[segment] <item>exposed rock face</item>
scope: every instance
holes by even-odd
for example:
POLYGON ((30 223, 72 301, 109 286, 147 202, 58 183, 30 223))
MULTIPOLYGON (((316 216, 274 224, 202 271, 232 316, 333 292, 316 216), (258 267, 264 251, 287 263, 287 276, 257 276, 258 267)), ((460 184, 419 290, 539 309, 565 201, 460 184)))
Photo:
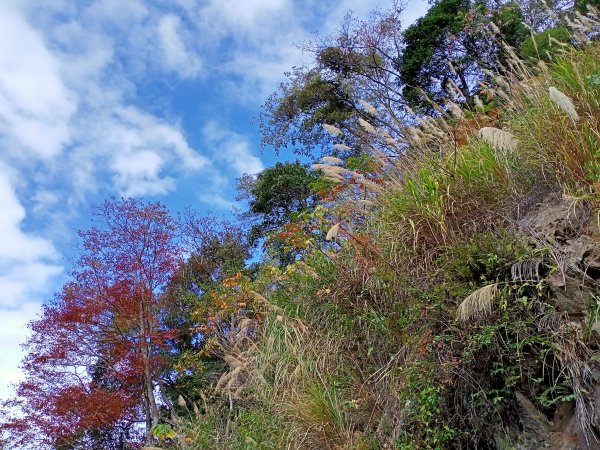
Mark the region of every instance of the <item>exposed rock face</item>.
POLYGON ((552 295, 552 299, 558 313, 562 315, 562 332, 568 327, 571 333, 565 343, 567 349, 558 349, 557 353, 563 367, 576 382, 576 400, 558 404, 553 417, 545 417, 526 396, 518 392, 516 398, 521 410, 522 433, 518 441, 523 443, 516 448, 589 449, 600 448, 600 320, 600 227, 596 220, 596 214, 591 205, 585 201, 552 194, 536 205, 517 224, 534 247, 548 249, 553 266, 558 267, 547 279, 552 295))

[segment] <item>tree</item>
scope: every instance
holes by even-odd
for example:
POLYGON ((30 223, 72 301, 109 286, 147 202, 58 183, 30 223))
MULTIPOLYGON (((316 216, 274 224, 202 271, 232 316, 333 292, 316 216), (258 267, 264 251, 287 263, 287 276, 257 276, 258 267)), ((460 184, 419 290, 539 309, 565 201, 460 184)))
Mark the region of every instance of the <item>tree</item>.
POLYGON ((242 216, 253 223, 249 239, 253 245, 268 233, 277 229, 289 221, 292 213, 303 211, 311 205, 315 194, 310 185, 319 179, 318 174, 299 162, 292 163, 278 163, 274 166, 266 169, 259 173, 256 177, 248 176, 243 177, 238 180, 238 200, 249 200, 249 211, 242 216))
POLYGON ((483 69, 494 71, 502 70, 502 66, 505 62, 505 50, 501 41, 518 49, 529 34, 519 5, 514 2, 491 2, 464 0, 437 0, 425 15, 403 32, 405 47, 398 66, 404 86, 403 93, 407 102, 413 107, 425 112, 433 113, 433 107, 422 95, 422 91, 437 104, 443 105, 446 100, 471 104, 474 96, 479 89, 479 82, 486 78, 483 69), (491 29, 496 29, 499 35, 492 34, 491 29))
POLYGON ((160 410, 172 411, 172 405, 165 395, 156 396, 164 389, 159 376, 164 362, 159 351, 173 332, 160 328, 161 291, 182 263, 182 250, 176 241, 176 225, 165 207, 158 203, 146 203, 133 199, 111 199, 93 209, 94 227, 79 233, 84 243, 71 275, 72 280, 66 284, 53 301, 44 306, 41 318, 30 323, 31 335, 25 344, 26 356, 23 364, 26 380, 18 385, 16 398, 3 406, 17 412, 2 419, 0 430, 10 435, 11 445, 35 445, 37 449, 52 446, 60 448, 85 448, 88 440, 101 436, 105 440, 108 430, 124 429, 116 438, 124 439, 132 430, 134 424, 141 419, 146 423, 145 442, 152 443, 152 428, 165 418, 160 410))
POLYGON ((359 118, 382 127, 394 138, 401 135, 401 128, 406 116, 397 67, 397 61, 402 51, 402 42, 400 17, 403 8, 395 1, 388 11, 375 10, 368 21, 359 21, 350 14, 346 16, 338 32, 330 38, 304 44, 304 50, 312 54, 314 61, 312 65, 294 69, 289 75, 289 81, 283 84, 266 102, 260 117, 260 124, 263 146, 271 146, 278 152, 285 148, 291 148, 295 153, 318 158, 319 154, 342 156, 356 156, 362 154, 364 134, 360 132, 359 118), (323 128, 334 126, 344 132, 334 137, 323 128), (332 144, 341 144, 334 148, 332 144))
POLYGON ((249 255, 249 245, 245 234, 241 227, 227 220, 220 220, 213 216, 199 217, 188 210, 180 221, 187 246, 192 251, 186 262, 180 267, 163 294, 164 300, 167 307, 163 315, 163 322, 168 329, 177 330, 177 334, 168 340, 169 346, 164 353, 169 362, 162 376, 166 386, 166 390, 173 403, 179 407, 180 413, 186 413, 188 406, 203 402, 204 390, 213 384, 222 373, 226 366, 222 360, 204 353, 206 343, 210 336, 207 325, 216 314, 212 295, 224 280, 245 271, 245 262, 249 255), (181 398, 186 402, 181 406, 181 398))
MULTIPOLYGON (((314 207, 317 193, 312 189, 321 178, 319 173, 296 161, 292 163, 278 163, 274 166, 264 170, 256 176, 246 175, 237 180, 238 200, 248 200, 249 211, 240 214, 240 218, 250 226, 248 241, 253 246, 263 239, 268 237, 269 233, 276 231, 293 220, 293 215, 314 207)), ((295 259, 295 252, 284 249, 286 245, 278 239, 274 238, 269 241, 269 247, 274 253, 280 264, 284 266, 295 259)))

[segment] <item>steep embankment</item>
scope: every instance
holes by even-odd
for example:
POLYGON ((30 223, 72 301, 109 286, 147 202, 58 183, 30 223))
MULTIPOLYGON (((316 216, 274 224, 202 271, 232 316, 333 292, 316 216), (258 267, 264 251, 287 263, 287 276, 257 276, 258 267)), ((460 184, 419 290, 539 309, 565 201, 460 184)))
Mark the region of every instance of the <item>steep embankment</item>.
POLYGON ((250 337, 243 329, 220 346, 229 368, 182 435, 188 448, 300 448, 304 449, 461 448, 598 448, 600 437, 600 230, 598 220, 600 189, 600 48, 592 44, 568 50, 549 64, 530 65, 512 54, 503 75, 497 74, 471 111, 460 111, 450 103, 445 110, 454 112, 420 119, 419 126, 406 130, 407 157, 390 159, 376 142, 384 133, 365 122, 363 142, 373 143, 358 168, 330 158, 322 168, 336 184, 331 203, 298 217, 296 227, 287 229, 288 245, 301 247, 303 257, 283 270, 264 263, 256 279, 244 285, 259 315, 250 337))

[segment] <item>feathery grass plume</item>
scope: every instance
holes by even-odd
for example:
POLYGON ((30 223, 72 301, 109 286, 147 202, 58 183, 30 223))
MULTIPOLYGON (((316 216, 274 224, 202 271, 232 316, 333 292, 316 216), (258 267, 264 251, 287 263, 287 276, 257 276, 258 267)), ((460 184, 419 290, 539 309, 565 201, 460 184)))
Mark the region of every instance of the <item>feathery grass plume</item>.
POLYGON ((397 146, 399 144, 398 141, 390 136, 387 136, 383 138, 386 144, 393 147, 397 146))
POLYGON ((512 281, 536 281, 540 280, 540 275, 539 270, 543 261, 539 258, 530 258, 516 263, 512 265, 511 270, 511 277, 512 281))
POLYGON ((475 106, 477 111, 483 112, 485 109, 485 107, 482 101, 478 95, 475 95, 474 98, 475 106))
POLYGON ((561 47, 565 48, 569 46, 569 44, 558 40, 555 38, 551 36, 549 36, 549 43, 557 45, 560 47, 561 47))
POLYGON ((335 174, 339 175, 344 174, 348 171, 344 168, 339 166, 335 166, 327 164, 313 164, 312 167, 313 169, 322 171, 326 174, 335 174))
POLYGON ((415 145, 419 147, 422 146, 423 142, 421 138, 421 133, 419 129, 415 127, 407 127, 405 130, 406 137, 415 145))
POLYGON ((496 128, 492 127, 482 127, 478 132, 478 136, 481 138, 493 147, 506 151, 511 152, 516 150, 518 145, 515 137, 510 133, 506 131, 496 128))
POLYGON ((547 74, 549 69, 548 68, 547 64, 541 59, 537 62, 537 66, 543 74, 547 74))
POLYGON ((334 144, 334 148, 339 150, 346 151, 350 151, 351 149, 350 147, 344 144, 341 144, 337 143, 339 144, 334 144))
POLYGON ((377 134, 375 127, 368 122, 361 118, 358 119, 359 123, 364 130, 371 134, 377 134))
POLYGON ((377 116, 378 113, 375 107, 371 104, 364 100, 360 99, 359 102, 366 111, 370 114, 377 116))
POLYGON ((453 116, 458 119, 464 118, 464 114, 462 110, 459 105, 451 101, 447 103, 447 105, 448 109, 453 116))
POLYGON ((322 157, 321 160, 327 163, 330 163, 335 165, 339 165, 343 164, 343 160, 342 160, 339 158, 331 156, 324 156, 326 157, 322 157))
POLYGON ((576 122, 579 120, 579 116, 571 99, 566 95, 554 87, 552 85, 549 90, 550 99, 564 112, 574 121, 576 122))
POLYGON ((334 136, 341 135, 342 133, 342 131, 338 128, 333 125, 327 124, 323 124, 323 128, 329 133, 334 136))
POLYGON ((337 183, 341 183, 345 181, 345 179, 342 175, 348 172, 345 168, 328 164, 313 164, 312 168, 316 170, 320 170, 324 174, 324 178, 329 181, 337 183))
POLYGON ((498 290, 498 283, 494 283, 483 287, 475 291, 463 300, 459 306, 457 312, 457 319, 462 322, 465 322, 471 319, 475 319, 484 318, 490 315, 492 311, 492 303, 496 297, 498 290))
POLYGON ((441 128, 433 117, 429 116, 423 117, 417 117, 417 122, 429 133, 433 136, 444 140, 448 139, 447 133, 441 128))
POLYGON ((572 29, 576 31, 579 31, 585 34, 588 30, 583 24, 578 21, 574 22, 570 20, 568 16, 565 16, 565 20, 568 26, 572 29))
POLYGON ((341 227, 341 222, 338 222, 331 227, 326 236, 326 240, 332 240, 336 238, 338 234, 341 227))

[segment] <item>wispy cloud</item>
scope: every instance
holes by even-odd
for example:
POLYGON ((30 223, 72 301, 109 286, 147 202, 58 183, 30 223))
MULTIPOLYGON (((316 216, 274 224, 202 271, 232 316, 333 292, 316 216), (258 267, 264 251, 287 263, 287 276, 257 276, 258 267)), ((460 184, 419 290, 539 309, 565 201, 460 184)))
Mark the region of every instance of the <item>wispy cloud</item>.
POLYGON ((261 160, 253 154, 250 142, 247 137, 221 126, 216 121, 210 121, 203 127, 203 134, 210 152, 212 153, 216 165, 224 170, 233 169, 238 176, 245 173, 254 174, 263 170, 264 166, 261 160))
POLYGON ((59 73, 59 63, 46 48, 42 36, 24 21, 16 12, 0 5, 0 142, 5 151, 16 157, 27 155, 44 158, 50 158, 60 153, 71 137, 69 121, 76 108, 75 96, 64 86, 59 73))
POLYGON ((23 230, 23 223, 26 216, 26 211, 18 199, 14 187, 16 175, 6 166, 0 163, 0 202, 2 209, 0 216, 0 282, 0 315, 2 322, 0 329, 0 346, 3 350, 0 354, 0 398, 5 397, 8 392, 7 387, 9 383, 17 381, 19 373, 17 369, 20 358, 19 345, 24 340, 26 323, 34 318, 39 308, 39 296, 44 293, 52 279, 62 272, 59 254, 51 241, 38 235, 28 233, 23 230))
POLYGON ((187 49, 185 44, 182 40, 178 30, 182 28, 180 18, 173 14, 166 14, 160 20, 158 26, 158 35, 160 40, 160 44, 167 67, 171 69, 183 78, 190 78, 198 75, 202 68, 202 63, 200 57, 195 53, 187 49))

